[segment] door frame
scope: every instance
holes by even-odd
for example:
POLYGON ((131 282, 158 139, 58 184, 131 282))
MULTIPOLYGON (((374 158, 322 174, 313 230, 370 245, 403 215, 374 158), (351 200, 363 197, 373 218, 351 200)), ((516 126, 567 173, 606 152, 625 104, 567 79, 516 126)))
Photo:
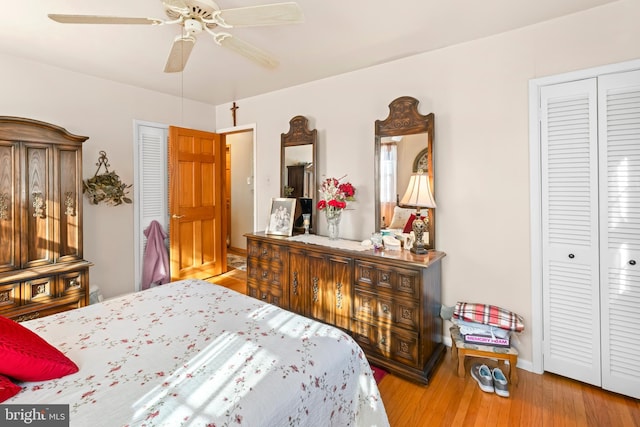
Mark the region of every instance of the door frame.
POLYGON ((254 192, 253 193, 253 232, 257 231, 257 194, 255 190, 255 177, 257 174, 258 163, 257 165, 257 127, 255 123, 242 125, 228 128, 218 129, 215 132, 222 135, 222 143, 226 145, 226 135, 229 134, 253 131, 253 144, 252 153, 253 151, 252 168, 253 172, 252 176, 254 192))
POLYGON ((539 374, 544 372, 543 318, 542 253, 542 207, 541 168, 540 101, 540 89, 544 86, 597 77, 601 75, 635 70, 640 69, 640 59, 612 64, 529 80, 529 125, 530 215, 530 234, 531 290, 532 316, 531 320, 532 350, 532 371, 539 374))

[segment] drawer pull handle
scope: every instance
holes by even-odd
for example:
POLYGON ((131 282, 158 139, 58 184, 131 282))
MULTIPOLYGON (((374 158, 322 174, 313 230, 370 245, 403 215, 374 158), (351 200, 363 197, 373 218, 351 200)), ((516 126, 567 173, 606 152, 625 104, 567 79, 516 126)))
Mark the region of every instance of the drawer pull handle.
POLYGON ((267 256, 268 254, 268 249, 263 249, 262 252, 262 256, 267 256))
POLYGON ((38 318, 40 315, 40 313, 39 312, 35 312, 33 313, 27 314, 20 316, 16 319, 17 322, 21 322, 30 320, 38 318))
POLYGON ((298 295, 298 284, 299 286, 298 277, 298 273, 299 272, 295 271, 293 273, 293 295, 296 296, 298 295))
POLYGON ((68 216, 73 216, 75 215, 74 204, 75 200, 74 199, 74 193, 72 192, 65 192, 65 199, 64 203, 65 207, 65 215, 68 216))
POLYGON ((267 294, 266 293, 262 293, 261 295, 261 299, 264 300, 268 299, 267 298, 267 294))
POLYGON ((633 266, 634 265, 636 265, 636 261, 632 259, 632 261, 631 259, 628 263, 633 266))
POLYGON ((262 277, 262 279, 266 279, 268 277, 268 273, 267 271, 263 271, 261 275, 262 277))
POLYGON ((32 204, 34 209, 33 217, 38 218, 44 218, 45 216, 46 205, 42 193, 40 192, 33 192, 32 195, 34 200, 32 204))
POLYGON ((575 258, 575 255, 571 253, 572 254, 570 254, 567 256, 571 259, 575 258))
POLYGON ((3 193, 1 194, 0 195, 0 220, 8 220, 9 218, 9 211, 11 203, 10 197, 8 193, 3 193))
POLYGON ((339 309, 343 308, 342 307, 342 299, 343 301, 342 295, 341 288, 342 290, 342 285, 341 283, 337 283, 336 288, 337 288, 336 295, 336 307, 339 309))
POLYGON ((384 282, 388 282, 389 280, 389 276, 388 274, 384 274, 382 275, 382 279, 384 282))
POLYGON ((381 344, 386 346, 387 343, 386 336, 382 336, 380 340, 380 342, 381 344))
POLYGON ((382 306, 382 310, 384 314, 388 314, 390 311, 389 307, 387 307, 389 306, 385 304, 382 306))
POLYGON ((319 279, 317 277, 313 277, 312 279, 313 285, 312 284, 313 296, 313 301, 314 303, 318 302, 319 298, 319 287, 318 283, 319 279))

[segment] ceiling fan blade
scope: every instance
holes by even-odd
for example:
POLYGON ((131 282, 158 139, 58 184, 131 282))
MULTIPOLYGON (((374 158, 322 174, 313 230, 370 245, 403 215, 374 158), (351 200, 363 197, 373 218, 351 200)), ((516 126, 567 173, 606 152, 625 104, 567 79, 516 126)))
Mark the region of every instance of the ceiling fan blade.
POLYGON ((188 5, 182 0, 163 0, 163 4, 165 8, 175 12, 180 15, 184 15, 189 13, 190 9, 188 5))
POLYGON ((149 18, 116 17, 108 16, 84 15, 50 14, 47 16, 54 21, 59 23, 82 24, 126 24, 149 25, 158 25, 164 23, 161 19, 149 18))
POLYGON ((286 3, 281 3, 222 10, 214 14, 213 20, 220 26, 227 28, 236 27, 259 26, 285 24, 303 22, 304 18, 302 11, 296 2, 288 2, 286 3))
POLYGON ((173 43, 163 71, 167 73, 179 72, 183 71, 196 40, 193 36, 178 36, 173 43))
POLYGON ((261 49, 251 44, 237 38, 228 33, 216 33, 214 40, 218 44, 248 58, 259 64, 268 68, 274 68, 278 66, 278 61, 269 54, 261 49))

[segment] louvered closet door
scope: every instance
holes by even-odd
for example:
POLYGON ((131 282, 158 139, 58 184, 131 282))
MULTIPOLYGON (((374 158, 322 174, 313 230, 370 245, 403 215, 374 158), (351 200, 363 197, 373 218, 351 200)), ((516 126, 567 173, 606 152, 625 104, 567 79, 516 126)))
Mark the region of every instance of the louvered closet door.
MULTIPOLYGON (((168 226, 168 187, 167 158, 167 138, 168 132, 166 128, 141 125, 138 129, 139 186, 139 207, 140 235, 138 240, 140 244, 138 249, 139 259, 143 260, 147 240, 143 232, 153 220, 157 220, 165 232, 169 233, 168 226)), ((141 266, 137 279, 140 284, 143 265, 141 266)))
POLYGON ((601 250, 602 368, 602 387, 640 399, 640 71, 599 77, 598 82, 600 166, 601 250))
POLYGON ((541 91, 542 193, 544 347, 544 370, 600 386, 600 345, 598 231, 597 97, 596 80, 590 79, 566 84, 543 87, 541 91))

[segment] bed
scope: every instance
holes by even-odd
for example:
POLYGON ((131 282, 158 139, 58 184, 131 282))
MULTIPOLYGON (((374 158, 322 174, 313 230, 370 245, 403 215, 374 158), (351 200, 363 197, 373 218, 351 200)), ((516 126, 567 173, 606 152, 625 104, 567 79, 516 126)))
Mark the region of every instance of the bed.
POLYGON ((198 280, 184 280, 115 298, 83 308, 21 323, 77 363, 79 371, 61 378, 44 381, 19 383, 23 390, 3 404, 69 404, 71 426, 305 426, 389 426, 387 416, 368 362, 359 346, 343 331, 262 302, 221 286, 198 280))

